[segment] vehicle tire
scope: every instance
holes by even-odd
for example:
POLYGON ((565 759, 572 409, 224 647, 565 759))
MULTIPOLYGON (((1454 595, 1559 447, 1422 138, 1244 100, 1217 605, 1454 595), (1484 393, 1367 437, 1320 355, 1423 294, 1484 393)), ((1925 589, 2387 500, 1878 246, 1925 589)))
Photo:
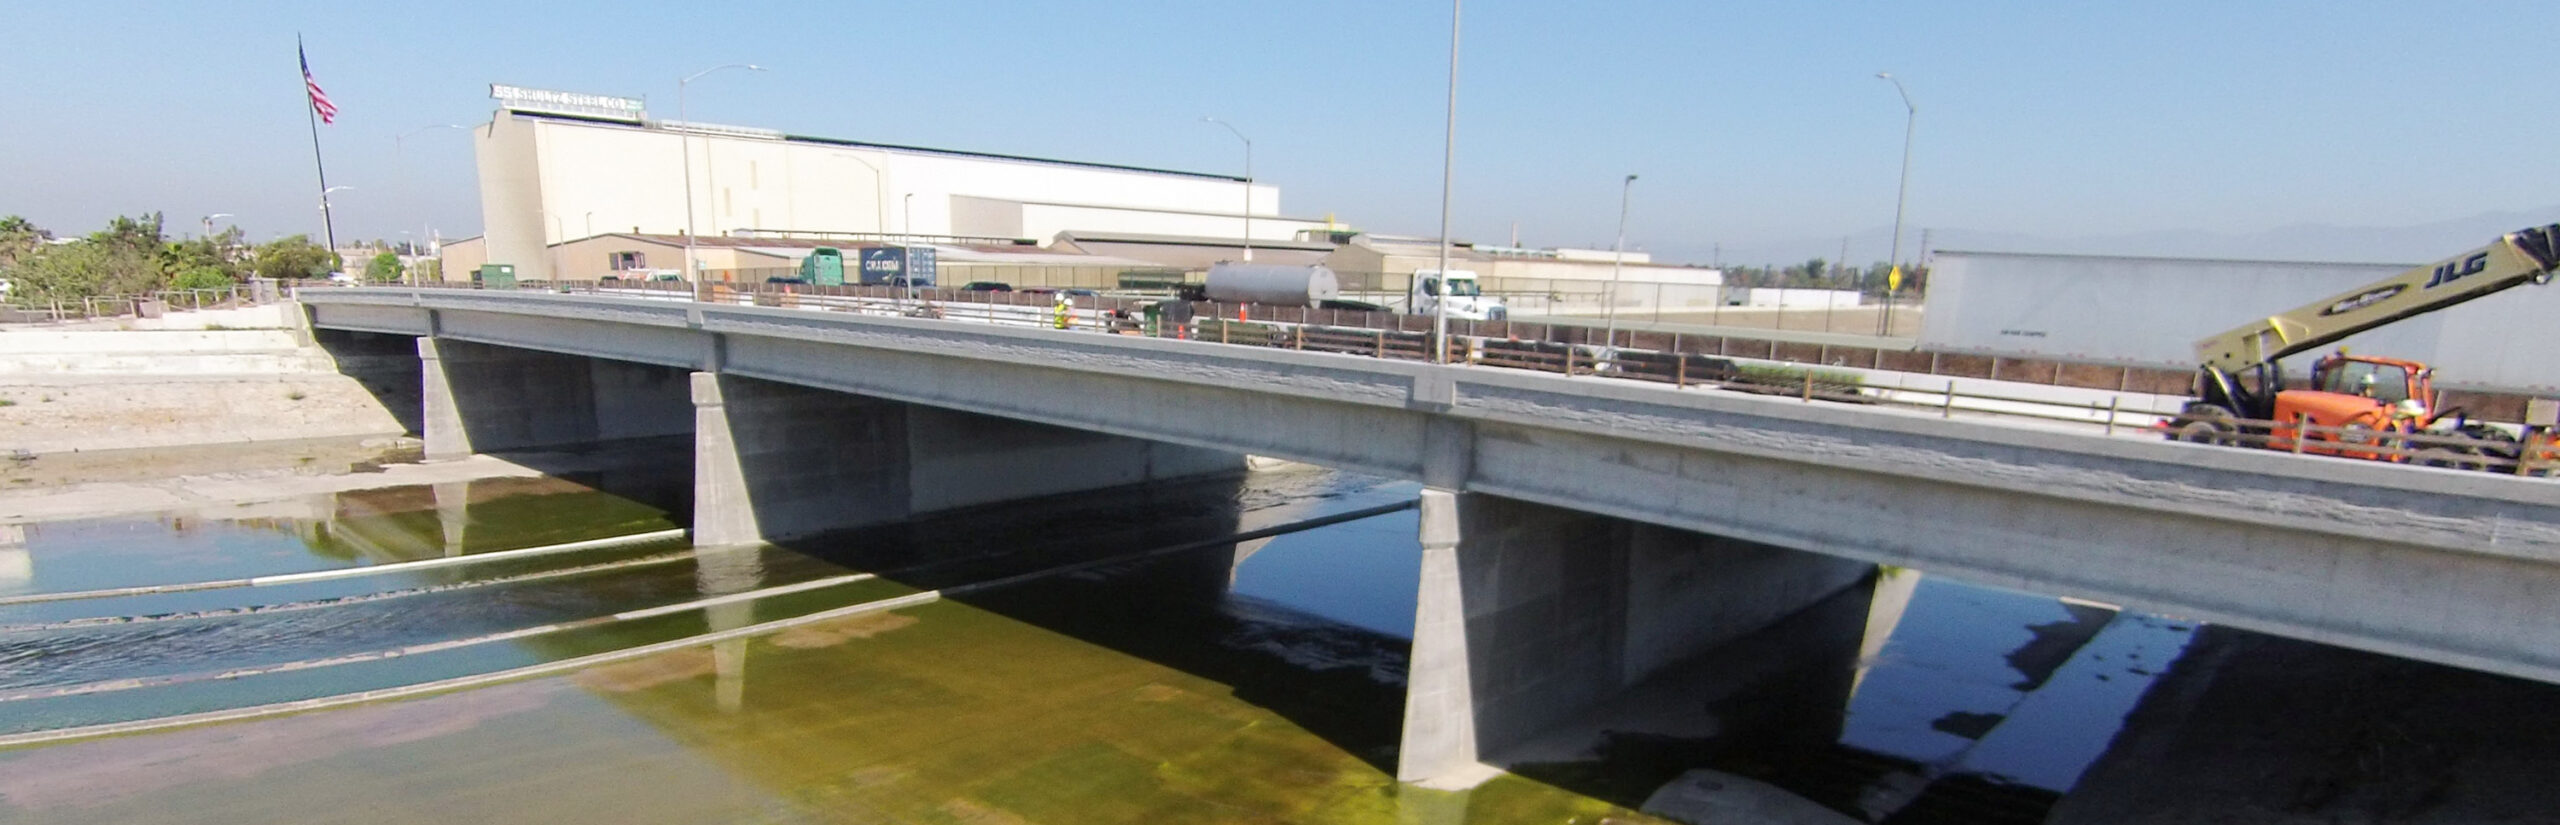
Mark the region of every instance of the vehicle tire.
POLYGON ((2219 407, 2208 405, 2198 405, 2185 410, 2176 424, 2172 434, 2174 440, 2192 443, 2228 446, 2237 443, 2236 433, 2237 429, 2229 412, 2219 407))

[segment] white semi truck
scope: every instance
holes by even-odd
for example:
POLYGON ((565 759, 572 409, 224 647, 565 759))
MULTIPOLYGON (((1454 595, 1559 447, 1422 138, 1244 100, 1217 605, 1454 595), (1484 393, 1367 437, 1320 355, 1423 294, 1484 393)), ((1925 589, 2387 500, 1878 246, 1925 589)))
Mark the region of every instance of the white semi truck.
POLYGON ((1412 277, 1406 304, 1409 314, 1431 316, 1440 313, 1439 304, 1446 296, 1448 317, 1463 320, 1505 320, 1508 308, 1498 299, 1483 295, 1480 279, 1475 272, 1464 270, 1449 270, 1444 277, 1440 270, 1419 270, 1412 277))

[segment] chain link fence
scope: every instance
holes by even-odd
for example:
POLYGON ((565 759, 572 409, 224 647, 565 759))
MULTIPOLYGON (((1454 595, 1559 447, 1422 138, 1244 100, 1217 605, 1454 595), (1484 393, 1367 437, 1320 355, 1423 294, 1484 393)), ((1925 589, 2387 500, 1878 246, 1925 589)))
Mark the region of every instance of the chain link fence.
POLYGON ((254 279, 250 283, 207 289, 164 290, 141 294, 96 296, 59 299, 11 299, 0 305, 0 323, 55 323, 127 317, 155 318, 166 312, 229 308, 258 305, 278 300, 285 292, 271 279, 254 279))

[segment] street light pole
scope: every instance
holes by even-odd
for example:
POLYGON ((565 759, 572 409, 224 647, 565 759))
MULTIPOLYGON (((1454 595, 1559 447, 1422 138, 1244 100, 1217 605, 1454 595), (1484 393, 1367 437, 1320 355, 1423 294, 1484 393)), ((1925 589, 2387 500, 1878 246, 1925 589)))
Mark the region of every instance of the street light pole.
MULTIPOLYGON (((873 172, 875 188, 875 241, 886 242, 885 230, 885 176, 881 169, 856 155, 848 154, 837 155, 860 164, 873 172)), ((908 283, 907 292, 912 293, 913 288, 912 277, 904 269, 902 264, 899 277, 908 283)), ((898 292, 893 292, 893 308, 903 311, 903 305, 899 303, 898 292)))
POLYGON ((1245 150, 1244 215, 1244 232, 1242 256, 1243 262, 1250 263, 1253 259, 1253 250, 1251 244, 1251 229, 1253 165, 1253 141, 1230 123, 1219 120, 1214 117, 1204 116, 1202 121, 1223 126, 1242 141, 1245 150))
POLYGON ((1616 244, 1613 250, 1613 261, 1612 276, 1608 293, 1606 332, 1604 338, 1604 352, 1614 350, 1615 315, 1619 297, 1618 291, 1623 263, 1626 225, 1632 184, 1639 177, 1634 174, 1627 174, 1622 185, 1622 207, 1616 244))
MULTIPOLYGON (((1888 72, 1879 72, 1876 76, 1893 84, 1907 108, 1906 136, 1897 195, 1897 204, 1890 267, 1898 269, 1900 262, 1899 252, 1901 244, 1913 139, 1916 128, 1916 106, 1901 83, 1888 72)), ((1888 334, 1890 327, 1891 307, 1899 284, 1889 284, 1885 302, 1886 312, 1880 323, 1879 335, 1888 334)))
MULTIPOLYGON (((680 129, 676 134, 680 142, 683 166, 686 220, 686 248, 683 272, 687 284, 696 281, 694 206, 690 157, 690 140, 680 129)), ((738 68, 754 71, 765 71, 763 67, 753 64, 725 64, 696 72, 679 79, 679 122, 689 128, 686 112, 686 90, 689 83, 705 75, 725 69, 738 68)))
POLYGON ((1452 23, 1449 84, 1444 145, 1444 167, 1438 251, 1439 298, 1435 303, 1433 330, 1434 352, 1431 360, 1435 363, 1447 363, 1447 310, 1449 303, 1448 274, 1450 242, 1449 232, 1454 150, 1459 61, 1460 27, 1463 0, 1452 0, 1452 23))
POLYGON ((210 239, 213 233, 212 225, 215 219, 227 217, 233 217, 232 213, 215 213, 206 216, 202 219, 203 225, 203 237, 210 239))

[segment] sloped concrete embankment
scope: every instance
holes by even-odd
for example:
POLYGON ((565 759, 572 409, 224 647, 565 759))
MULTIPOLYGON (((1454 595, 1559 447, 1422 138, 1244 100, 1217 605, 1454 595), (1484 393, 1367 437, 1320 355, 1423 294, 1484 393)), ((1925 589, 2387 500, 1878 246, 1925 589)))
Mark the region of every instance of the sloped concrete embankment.
POLYGON ((233 313, 215 321, 175 312, 152 329, 72 329, 33 327, 0 330, 0 454, 46 453, 359 436, 399 436, 408 428, 393 411, 418 392, 414 358, 353 356, 343 363, 312 343, 312 333, 296 324, 302 314, 286 304, 260 318, 233 313), (233 329, 229 324, 262 321, 271 328, 233 329))

